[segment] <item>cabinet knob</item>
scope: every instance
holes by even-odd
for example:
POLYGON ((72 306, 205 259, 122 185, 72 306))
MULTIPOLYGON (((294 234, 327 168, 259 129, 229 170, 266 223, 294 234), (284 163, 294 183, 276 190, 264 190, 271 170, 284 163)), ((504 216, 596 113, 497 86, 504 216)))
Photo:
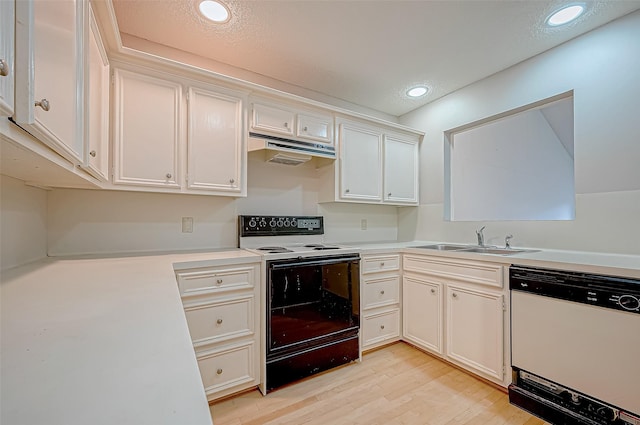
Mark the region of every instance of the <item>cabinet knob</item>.
POLYGON ((381 330, 384 330, 385 328, 384 324, 383 326, 382 324, 380 327, 381 330))
POLYGON ((231 184, 235 183, 235 181, 233 178, 229 180, 230 185, 231 184))
POLYGON ((35 106, 38 107, 38 106, 42 108, 45 111, 49 111, 50 109, 50 102, 45 98, 41 99, 43 100, 37 101, 35 102, 35 106))
POLYGON ((345 193, 349 193, 351 191, 349 189, 345 189, 345 193))
POLYGON ((385 263, 383 262, 381 262, 380 265, 380 267, 384 267, 385 263))
POLYGON ((429 291, 433 294, 437 293, 435 292, 437 291, 433 288, 429 291))
POLYGON ((284 127, 287 128, 288 128, 288 122, 284 122, 284 127))
POLYGON ((391 197, 392 195, 392 194, 390 191, 388 194, 388 197, 391 197))
POLYGON ((167 179, 171 179, 172 178, 172 174, 171 173, 167 173, 166 176, 167 179))
POLYGON ((458 296, 457 293, 452 293, 452 297, 455 298, 459 297, 458 296))
POLYGON ((220 279, 220 278, 216 280, 216 282, 218 285, 222 284, 223 280, 224 279, 220 279))
POLYGON ((223 323, 223 319, 219 318, 220 319, 217 319, 216 323, 219 325, 223 323))
POLYGON ((384 295, 385 291, 383 290, 381 290, 380 293, 382 295, 384 295))
POLYGON ((223 373, 223 369, 219 368, 218 368, 216 372, 219 376, 220 375, 223 373))
POLYGON ((307 126, 306 125, 303 129, 304 132, 307 132, 308 130, 307 126))
POLYGON ((97 151, 93 150, 89 153, 90 156, 95 158, 97 153, 95 152, 97 151))
POLYGON ((0 59, 0 76, 8 76, 9 72, 9 68, 8 64, 4 59, 0 59))

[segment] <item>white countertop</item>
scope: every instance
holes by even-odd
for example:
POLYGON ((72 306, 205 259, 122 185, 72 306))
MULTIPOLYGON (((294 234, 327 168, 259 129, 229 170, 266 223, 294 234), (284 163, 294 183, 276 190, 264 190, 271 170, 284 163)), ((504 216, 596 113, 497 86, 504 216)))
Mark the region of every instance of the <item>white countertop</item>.
MULTIPOLYGON (((112 424, 158 424, 211 425, 211 419, 175 278, 175 270, 224 264, 260 262, 261 257, 244 250, 232 249, 213 252, 205 252, 49 258, 3 272, 1 287, 1 423, 37 425, 112 424)), ((635 256, 548 250, 507 256, 471 253, 434 251, 415 247, 434 241, 350 243, 364 254, 391 252, 417 253, 445 257, 603 273, 640 278, 640 256, 635 256)))
POLYGON ((75 258, 49 258, 3 272, 1 287, 1 423, 7 425, 104 424, 133 425, 152 424, 211 425, 211 419, 174 274, 174 267, 188 267, 191 261, 197 267, 227 263, 260 261, 260 257, 241 250, 218 252, 75 258))

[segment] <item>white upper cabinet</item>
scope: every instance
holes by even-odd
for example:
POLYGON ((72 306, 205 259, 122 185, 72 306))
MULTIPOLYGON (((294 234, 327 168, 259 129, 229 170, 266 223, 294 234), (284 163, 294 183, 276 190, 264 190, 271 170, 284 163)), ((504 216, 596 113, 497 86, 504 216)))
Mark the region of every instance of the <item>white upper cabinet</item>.
POLYGON ((114 108, 114 171, 113 184, 119 184, 179 188, 180 184, 178 154, 181 131, 181 111, 182 89, 180 84, 172 81, 122 69, 115 69, 114 108))
POLYGON ((384 142, 384 201, 391 203, 398 203, 417 204, 418 200, 418 140, 414 139, 404 138, 392 135, 385 135, 384 142))
POLYGON ((294 133, 294 129, 295 113, 292 111, 262 104, 253 103, 251 129, 258 132, 273 133, 284 136, 292 136, 294 133))
POLYGON ((15 3, 16 9, 15 114, 16 122, 37 138, 62 156, 74 163, 81 164, 84 158, 83 110, 84 112, 84 30, 88 14, 87 1, 59 0, 55 1, 39 0, 20 0, 15 3))
POLYGON ((243 165, 246 161, 246 152, 244 141, 244 98, 240 95, 229 95, 221 92, 192 87, 188 90, 188 138, 187 145, 188 149, 187 168, 188 179, 187 184, 189 189, 224 191, 242 193, 244 189, 242 174, 243 165))
POLYGON ((0 0, 0 115, 5 116, 13 116, 14 110, 14 39, 15 17, 14 1, 0 0))
POLYGON ((314 112, 302 111, 292 107, 263 103, 253 103, 250 128, 251 132, 286 138, 293 138, 314 143, 333 144, 334 139, 333 128, 333 116, 329 114, 324 114, 318 111, 314 112))
POLYGON ((365 127, 351 122, 341 122, 339 126, 340 154, 340 198, 362 201, 380 201, 382 197, 382 177, 381 173, 382 159, 382 143, 383 133, 374 127, 365 127))
POLYGON ((90 8, 90 27, 88 33, 88 41, 86 59, 87 66, 85 74, 86 93, 85 100, 86 107, 85 118, 85 136, 88 140, 88 147, 85 151, 84 160, 84 168, 95 177, 103 181, 108 181, 109 157, 109 64, 91 7, 90 8))
POLYGON ((331 116, 327 116, 304 114, 298 114, 297 119, 296 134, 298 138, 321 143, 333 144, 333 120, 331 116))

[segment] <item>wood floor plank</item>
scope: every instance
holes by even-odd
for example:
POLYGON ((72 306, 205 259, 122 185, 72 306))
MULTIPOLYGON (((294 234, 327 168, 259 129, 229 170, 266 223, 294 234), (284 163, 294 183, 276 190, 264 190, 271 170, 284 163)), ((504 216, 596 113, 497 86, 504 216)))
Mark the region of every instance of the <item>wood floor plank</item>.
POLYGON ((257 390, 241 394, 235 397, 217 402, 211 406, 212 417, 215 425, 423 425, 469 425, 473 424, 510 425, 542 425, 546 423, 509 404, 507 394, 474 377, 404 343, 398 343, 364 355, 363 362, 339 368, 282 388, 263 397, 257 390))

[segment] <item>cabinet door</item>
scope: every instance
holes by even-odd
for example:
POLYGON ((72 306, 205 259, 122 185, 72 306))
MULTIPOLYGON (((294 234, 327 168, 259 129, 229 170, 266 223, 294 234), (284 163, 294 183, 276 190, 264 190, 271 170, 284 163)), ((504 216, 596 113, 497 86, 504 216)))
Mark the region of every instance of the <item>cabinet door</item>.
POLYGON ((302 114, 298 114, 297 118, 296 135, 299 138, 322 143, 333 144, 333 120, 331 116, 325 116, 302 114))
POLYGON ((503 298, 502 294, 473 290, 449 284, 447 290, 446 304, 447 310, 447 353, 448 357, 489 376, 503 380, 503 298))
POLYGON ((116 69, 115 77, 114 101, 115 105, 114 146, 114 184, 167 187, 180 188, 178 168, 178 149, 180 136, 181 106, 182 93, 180 84, 170 81, 126 70, 116 69))
POLYGON ((443 284, 421 277, 404 275, 403 280, 403 338, 421 347, 439 354, 443 354, 443 319, 442 298, 443 284))
POLYGON ((374 128, 367 128, 343 122, 340 126, 340 197, 343 199, 369 201, 381 201, 382 180, 381 175, 382 170, 381 161, 382 133, 374 128))
POLYGON ((85 132, 88 148, 85 153, 84 167, 97 178, 104 181, 108 180, 109 154, 109 65, 93 13, 90 6, 90 28, 88 32, 87 65, 85 86, 87 90, 85 99, 87 106, 85 119, 86 125, 85 132))
POLYGON ((251 126, 253 131, 272 133, 278 134, 284 136, 292 136, 294 129, 294 122, 295 114, 291 111, 261 104, 253 104, 252 122, 251 126))
POLYGON ((243 138, 243 99, 210 91, 191 87, 188 94, 188 188, 228 192, 242 192, 243 186, 242 182, 243 138))
POLYGON ((388 135, 386 134, 384 142, 384 201, 392 203, 402 203, 417 204, 418 200, 418 142, 415 140, 407 140, 388 135))
POLYGON ((63 0, 56 1, 40 0, 21 0, 16 2, 16 59, 15 88, 16 92, 15 115, 17 123, 23 127, 62 156, 75 163, 82 164, 84 151, 83 117, 84 95, 83 85, 84 61, 83 41, 87 10, 85 1, 63 0))
POLYGON ((5 116, 13 116, 14 110, 14 38, 15 18, 14 1, 5 1, 0 1, 0 115, 5 116))

